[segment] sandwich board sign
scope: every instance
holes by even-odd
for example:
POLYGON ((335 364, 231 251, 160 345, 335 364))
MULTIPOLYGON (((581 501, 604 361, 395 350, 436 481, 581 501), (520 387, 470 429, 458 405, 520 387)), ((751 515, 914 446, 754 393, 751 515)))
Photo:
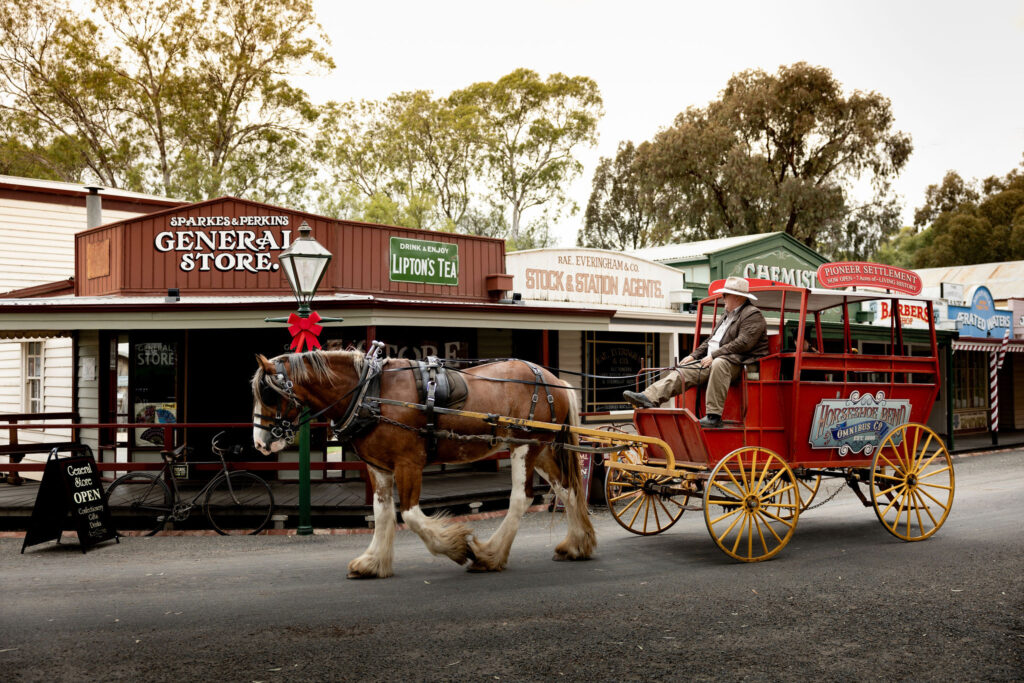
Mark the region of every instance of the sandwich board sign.
POLYGON ((66 519, 69 513, 73 519, 83 554, 89 548, 103 541, 117 538, 117 534, 112 525, 99 474, 91 449, 87 446, 81 446, 84 453, 67 457, 60 457, 55 447, 48 456, 21 553, 25 548, 52 540, 60 541, 66 519))

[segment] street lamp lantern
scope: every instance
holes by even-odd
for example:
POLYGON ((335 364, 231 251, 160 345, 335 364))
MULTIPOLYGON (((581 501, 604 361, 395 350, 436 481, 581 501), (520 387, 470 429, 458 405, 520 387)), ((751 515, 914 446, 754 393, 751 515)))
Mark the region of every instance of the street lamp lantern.
POLYGON ((303 221, 299 228, 299 236, 279 257, 280 264, 299 305, 299 314, 305 318, 311 312, 310 303, 327 270, 332 254, 312 237, 312 231, 307 222, 303 221))

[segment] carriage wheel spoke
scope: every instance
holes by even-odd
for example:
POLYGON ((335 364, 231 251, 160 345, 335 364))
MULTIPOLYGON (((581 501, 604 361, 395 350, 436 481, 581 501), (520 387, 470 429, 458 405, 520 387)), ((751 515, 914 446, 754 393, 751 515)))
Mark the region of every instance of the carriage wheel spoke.
POLYGON ((758 516, 754 514, 753 520, 757 530, 758 536, 764 550, 764 553, 767 554, 769 550, 762 531, 760 522, 758 516))
MULTIPOLYGON (((901 465, 897 465, 887 458, 884 454, 880 452, 879 455, 879 459, 883 460, 891 467, 896 471, 901 471, 902 467, 901 465)), ((897 460, 898 458, 898 454, 897 452, 897 460)))
POLYGON ((633 496, 633 500, 628 503, 621 511, 622 514, 629 510, 632 506, 643 499, 642 492, 637 491, 627 495, 633 496))
POLYGON ((915 491, 911 491, 911 502, 922 534, 924 530, 924 525, 921 517, 920 510, 922 506, 919 501, 919 497, 915 491))
POLYGON ((637 489, 613 497, 610 502, 617 502, 623 499, 627 498, 631 496, 636 497, 642 495, 642 491, 637 489))
POLYGON ((900 483, 883 490, 879 491, 879 495, 885 495, 905 485, 905 478, 899 478, 898 480, 900 483))
POLYGON ((934 517, 931 513, 929 507, 924 500, 923 496, 919 492, 915 492, 920 502, 919 503, 920 508, 924 509, 925 513, 928 515, 931 520, 933 526, 938 526, 938 522, 936 521, 934 517))
POLYGON ((744 496, 741 492, 737 492, 723 485, 717 481, 713 480, 711 482, 712 486, 716 487, 730 496, 737 499, 737 501, 741 500, 744 496))
POLYGON ((781 478, 785 471, 780 469, 775 475, 765 486, 761 487, 757 490, 757 495, 761 496, 761 493, 772 486, 781 478))
POLYGON ((642 504, 638 505, 632 516, 628 525, 629 527, 633 527, 640 512, 644 507, 643 502, 646 498, 643 496, 638 496, 636 500, 642 504))
MULTIPOLYGON (((763 520, 765 528, 775 537, 776 541, 780 544, 784 543, 783 539, 779 537, 779 536, 774 529, 771 524, 769 520, 763 520)), ((764 513, 764 516, 771 516, 769 513, 764 513)), ((772 516, 774 519, 778 519, 780 518, 772 516)))
POLYGON ((744 535, 744 531, 746 528, 750 518, 746 515, 746 511, 744 511, 743 523, 738 531, 735 541, 732 548, 732 552, 735 554, 744 535))
MULTIPOLYGON (((897 492, 889 503, 881 513, 882 516, 884 517, 892 507, 894 505, 899 501, 899 492, 897 492)), ((899 487, 893 487, 896 488, 905 488, 905 486, 901 486, 899 487)))
POLYGON ((740 492, 738 497, 742 498, 747 490, 745 485, 736 480, 732 473, 728 468, 724 468, 725 472, 740 492))
MULTIPOLYGON (((659 498, 655 498, 654 501, 656 506, 660 506, 665 515, 670 518, 672 516, 670 512, 666 506, 663 500, 659 498)), ((674 503, 670 498, 669 500, 674 503)))
POLYGON ((781 518, 771 513, 764 509, 763 514, 784 525, 788 528, 792 529, 794 526, 794 524, 787 520, 781 518))
POLYGON ((918 476, 918 480, 931 477, 944 472, 951 471, 953 466, 949 465, 940 469, 929 472, 926 474, 921 474, 918 476))
POLYGON ((948 491, 952 490, 952 487, 944 485, 932 483, 921 483, 920 486, 922 487, 935 488, 944 490, 948 491))
POLYGON ((711 524, 713 525, 730 516, 741 512, 743 508, 735 507, 734 509, 728 512, 724 513, 715 519, 711 520, 711 524))
MULTIPOLYGON (((742 461, 742 457, 737 457, 736 459, 739 469, 740 478, 742 485, 737 484, 744 493, 749 493, 749 483, 747 479, 746 472, 742 461)), ((734 483, 735 479, 733 479, 734 483)))
POLYGON ((947 509, 947 505, 930 494, 922 489, 920 489, 920 493, 925 496, 926 496, 938 505, 943 510, 947 509))

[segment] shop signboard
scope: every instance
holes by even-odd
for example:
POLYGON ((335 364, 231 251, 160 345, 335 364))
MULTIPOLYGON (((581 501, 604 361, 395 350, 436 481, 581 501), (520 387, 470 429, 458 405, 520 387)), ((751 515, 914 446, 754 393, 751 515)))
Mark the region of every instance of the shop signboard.
POLYGON ((627 309, 670 309, 674 306, 669 293, 683 291, 686 279, 680 270, 618 252, 593 249, 541 249, 509 253, 506 257, 507 270, 514 276, 514 290, 528 300, 551 301, 611 305, 627 309))
POLYGON ((806 262, 794 254, 784 250, 778 249, 758 256, 756 260, 746 262, 736 267, 729 275, 735 275, 750 279, 770 280, 789 285, 806 288, 812 288, 816 286, 816 271, 806 262))
MULTIPOLYGON (((846 398, 824 399, 817 404, 812 418, 809 445, 816 449, 838 449, 840 458, 854 452, 870 456, 890 431, 894 428, 909 421, 912 406, 908 400, 887 398, 882 390, 873 394, 854 391, 846 398)), ((893 439, 898 446, 902 439, 898 436, 893 439)))
POLYGON ((458 272, 459 268, 458 245, 453 243, 397 237, 390 237, 390 277, 391 281, 453 286, 458 284, 458 272))
POLYGON ((886 289, 915 296, 920 294, 923 285, 921 277, 915 272, 889 265, 866 262, 837 262, 823 264, 818 268, 817 276, 824 287, 839 288, 850 286, 866 286, 886 289))
POLYGON ((954 322, 961 338, 990 338, 1001 339, 1005 334, 1007 330, 1012 328, 1013 320, 1011 311, 1005 310, 997 310, 991 292, 987 287, 978 285, 968 295, 969 306, 955 306, 951 305, 947 307, 947 318, 954 322))
POLYGON ((172 216, 167 223, 168 229, 155 234, 153 246, 158 253, 174 253, 180 270, 184 272, 237 271, 252 273, 278 270, 277 254, 290 246, 290 215, 217 215, 213 216, 172 216))
POLYGON ((1013 326, 1012 338, 1019 339, 1024 337, 1024 299, 1012 299, 1009 301, 1012 318, 1013 326))
MULTIPOLYGON (((927 302, 918 301, 901 301, 897 300, 895 309, 900 317, 901 327, 907 328, 929 329, 929 318, 927 302)), ((894 312, 894 307, 891 300, 878 300, 864 303, 865 309, 874 313, 873 324, 889 326, 894 312)))
POLYGON ((98 470, 92 453, 88 446, 80 446, 84 453, 60 458, 56 448, 52 450, 47 460, 21 551, 30 546, 52 540, 60 541, 66 518, 70 513, 76 528, 82 551, 103 541, 117 538, 113 529, 98 470))

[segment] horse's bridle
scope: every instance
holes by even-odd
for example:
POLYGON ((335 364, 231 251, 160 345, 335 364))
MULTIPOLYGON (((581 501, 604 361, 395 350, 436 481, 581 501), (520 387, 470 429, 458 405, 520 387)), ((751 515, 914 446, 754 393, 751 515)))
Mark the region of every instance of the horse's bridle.
MULTIPOLYGON (((284 362, 276 359, 275 364, 276 371, 273 375, 265 373, 263 379, 278 396, 278 400, 275 409, 275 415, 271 416, 258 412, 254 412, 254 427, 270 433, 274 441, 282 439, 289 443, 294 442, 295 432, 295 425, 284 417, 284 409, 290 403, 301 410, 301 404, 295 395, 293 390, 294 384, 288 377, 284 362), (268 427, 260 421, 272 421, 272 426, 268 427)), ((260 403, 266 405, 261 396, 260 403)))
MULTIPOLYGON (((303 406, 294 393, 294 384, 289 378, 283 361, 275 360, 275 374, 264 373, 263 379, 279 397, 275 409, 275 415, 271 416, 254 411, 254 427, 270 433, 274 440, 285 439, 289 444, 294 442, 296 428, 303 426, 284 419, 284 409, 289 403, 301 410, 303 406), (270 428, 260 422, 273 421, 270 428)), ((384 344, 374 340, 364 359, 364 368, 356 385, 342 396, 307 418, 306 422, 312 422, 332 408, 356 392, 360 392, 358 396, 359 400, 351 402, 344 422, 350 421, 362 399, 369 382, 382 371, 379 356, 384 344)), ((267 405, 261 396, 260 403, 267 405)))

